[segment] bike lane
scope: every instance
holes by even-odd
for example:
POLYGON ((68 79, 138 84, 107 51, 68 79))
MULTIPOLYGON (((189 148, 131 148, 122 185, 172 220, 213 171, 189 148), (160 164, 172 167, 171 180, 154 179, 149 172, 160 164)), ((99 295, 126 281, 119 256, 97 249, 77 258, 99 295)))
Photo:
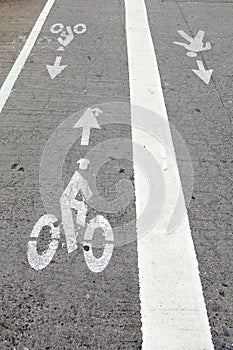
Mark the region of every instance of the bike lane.
MULTIPOLYGON (((176 2, 171 0, 163 2, 147 0, 146 2, 153 41, 156 51, 166 105, 171 125, 182 134, 189 150, 194 172, 194 189, 188 212, 192 234, 198 259, 200 273, 215 349, 231 349, 233 344, 232 323, 232 270, 229 266, 232 253, 232 227, 231 210, 232 194, 229 190, 232 186, 231 171, 232 155, 232 28, 230 24, 232 20, 232 1, 224 1, 176 2), (209 50, 198 52, 196 56, 187 56, 189 50, 177 43, 191 44, 177 31, 183 31, 193 39, 200 30, 205 32, 203 40, 203 47, 209 42, 211 47, 209 50), (197 60, 202 61, 206 70, 212 70, 210 82, 206 83, 192 71, 198 69, 197 60)), ((185 192, 186 176, 181 170, 181 175, 185 192)), ((179 151, 179 145, 174 141, 175 148, 179 151)), ((181 159, 177 157, 178 165, 181 166, 181 159)))
MULTIPOLYGON (((106 269, 100 273, 95 273, 88 268, 84 255, 86 249, 80 235, 77 249, 68 255, 66 240, 63 231, 54 260, 44 269, 37 272, 30 266, 27 257, 27 247, 33 227, 46 212, 45 207, 61 222, 60 201, 61 189, 53 187, 47 178, 50 188, 44 187, 47 202, 43 203, 41 198, 40 165, 44 149, 48 140, 51 139, 61 147, 49 149, 50 159, 45 165, 51 172, 54 180, 57 176, 55 159, 64 162, 62 171, 63 191, 67 186, 72 176, 78 169, 77 161, 85 157, 86 152, 110 139, 123 138, 130 141, 130 114, 120 107, 112 110, 111 106, 101 107, 103 103, 118 101, 129 102, 126 41, 124 25, 124 5, 118 1, 95 1, 63 2, 58 0, 54 4, 25 65, 16 82, 14 88, 1 113, 1 153, 0 157, 1 171, 1 281, 2 306, 1 325, 1 348, 36 349, 141 349, 141 328, 139 300, 134 198, 133 191, 133 177, 132 154, 130 142, 123 143, 118 151, 122 157, 117 157, 114 144, 109 147, 109 158, 98 168, 97 189, 101 196, 107 198, 106 207, 123 195, 124 206, 116 206, 116 211, 107 215, 94 207, 88 214, 89 221, 100 213, 108 219, 115 234, 115 226, 129 222, 128 232, 123 232, 126 238, 114 248, 111 259, 106 269), (91 130, 88 146, 81 141, 82 131, 73 127, 85 112, 87 107, 99 107, 102 111, 90 112, 105 126, 91 130), (59 158, 63 146, 69 138, 69 129, 72 136, 78 133, 64 159, 59 158), (54 34, 63 24, 73 37, 71 41, 63 36, 59 43, 57 40, 61 33, 54 34), (131 196, 129 201, 124 200, 125 180, 131 188, 131 196), (65 122, 65 127, 60 130, 59 125, 65 122), (73 27, 78 23, 82 24, 78 29, 73 27), (51 33, 50 27, 57 23, 61 25, 54 26, 51 33)), ((38 241, 38 248, 40 253, 46 250, 50 241, 48 227, 44 227, 38 241)), ((95 253, 100 256, 104 249, 96 249, 95 253)), ((93 155, 92 161, 98 163, 98 156, 93 155)), ((79 171, 85 178, 85 172, 80 166, 79 171)))
MULTIPOLYGON (((100 274, 94 274, 87 268, 81 240, 78 249, 68 256, 65 237, 63 236, 53 262, 44 270, 35 272, 30 267, 26 258, 29 236, 35 223, 45 212, 41 197, 39 180, 40 162, 46 142, 51 139, 51 146, 49 162, 42 163, 49 169, 44 173, 49 186, 48 174, 54 182, 59 170, 56 162, 63 147, 53 148, 58 144, 67 145, 65 139, 75 134, 76 130, 71 130, 88 106, 100 108, 103 112, 94 112, 101 127, 101 134, 98 128, 91 130, 89 145, 83 148, 90 151, 99 144, 106 152, 104 141, 113 138, 122 138, 131 139, 129 116, 123 107, 112 108, 101 103, 112 101, 129 101, 129 95, 126 46, 125 41, 123 3, 94 3, 90 1, 79 5, 70 4, 65 6, 56 1, 38 41, 46 37, 50 40, 40 48, 37 42, 28 61, 15 86, 15 90, 9 99, 2 113, 2 141, 4 148, 2 154, 2 195, 4 206, 2 213, 3 236, 2 247, 4 253, 2 257, 4 269, 3 306, 6 311, 3 321, 3 338, 6 348, 10 346, 44 348, 127 348, 140 349, 141 345, 138 279, 136 246, 135 242, 122 247, 117 246, 105 271, 100 274), (80 22, 87 26, 87 31, 74 37, 64 50, 57 50, 62 44, 58 44, 56 35, 50 32, 50 27, 56 23, 61 23, 75 31, 73 26, 80 22), (107 125, 108 119, 118 121, 115 125, 107 125), (47 67, 55 64, 56 68, 50 68, 51 80, 47 67), (60 122, 65 122, 64 128, 59 129, 60 122), (16 325, 12 332, 12 324, 16 325)), ((133 182, 132 152, 129 143, 122 143, 121 147, 117 144, 110 144, 109 148, 111 159, 100 172, 97 184, 99 192, 109 198, 112 207, 118 194, 115 187, 118 180, 129 179, 133 182), (117 145, 121 158, 118 162, 114 149, 117 145)), ((65 158, 63 170, 63 190, 67 185, 71 177, 78 168, 76 162, 87 155, 81 146, 81 128, 78 132, 79 142, 74 143, 65 158)), ((59 198, 61 194, 60 189, 54 194, 50 187, 44 186, 42 193, 46 194, 46 201, 49 212, 61 220, 59 198)), ((126 222, 135 217, 134 197, 125 211, 118 211, 117 215, 110 214, 107 217, 114 229, 120 221, 126 222)), ((155 40, 158 51, 159 59, 163 59, 162 50, 169 46, 162 36, 155 40)), ((131 242, 136 236, 135 227, 131 226, 128 238, 131 242)), ((164 18, 166 12, 163 7, 161 13, 156 12, 155 18, 164 18)), ((162 66, 162 78, 169 71, 165 62, 162 66)), ((48 243, 45 236, 41 243, 41 252, 48 243)), ((103 211, 94 209, 89 219, 103 211)), ((154 9, 149 7, 149 14, 154 15, 154 9)), ((99 159, 92 158, 97 167, 99 159)), ((167 5, 169 10, 174 9, 171 4, 167 5)), ((155 32, 163 33, 164 27, 155 32)), ((169 101, 167 90, 164 98, 169 101)), ((151 20, 152 33, 154 38, 153 24, 151 20)), ((86 171, 79 170, 85 177, 86 171)), ((122 181, 119 186, 125 190, 122 181)), ((174 118, 170 108, 169 115, 174 118)), ((156 10, 161 10, 157 3, 156 10)), ((59 24, 54 30, 61 28, 59 24)), ((105 156, 103 151, 100 158, 105 156)))

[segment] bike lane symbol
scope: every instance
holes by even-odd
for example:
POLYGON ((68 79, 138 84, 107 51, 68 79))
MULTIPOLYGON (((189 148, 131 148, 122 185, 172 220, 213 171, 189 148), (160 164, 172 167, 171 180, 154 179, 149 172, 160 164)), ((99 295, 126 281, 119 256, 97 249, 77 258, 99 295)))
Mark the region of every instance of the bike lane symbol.
POLYGON ((79 35, 85 33, 87 29, 87 27, 85 24, 81 23, 77 23, 72 30, 71 26, 66 26, 66 29, 65 26, 61 23, 54 23, 50 28, 50 32, 53 34, 60 34, 60 35, 57 39, 58 42, 61 46, 56 50, 60 51, 64 51, 67 46, 72 42, 74 38, 74 34, 78 34, 79 35))
MULTIPOLYGON (((38 220, 31 233, 28 245, 28 260, 31 267, 36 270, 41 270, 48 266, 57 251, 61 232, 65 234, 68 254, 74 252, 78 247, 78 243, 83 246, 85 260, 89 269, 94 272, 101 272, 107 267, 111 259, 114 248, 131 243, 147 234, 152 228, 156 234, 171 234, 180 226, 186 211, 182 198, 180 183, 173 146, 170 141, 167 122, 160 116, 139 106, 135 106, 125 103, 107 103, 98 108, 88 108, 82 111, 73 113, 58 126, 51 135, 46 145, 41 158, 39 178, 41 198, 47 214, 38 220), (117 159, 127 161, 131 168, 137 167, 140 171, 141 186, 143 186, 143 195, 140 199, 140 204, 137 208, 137 217, 133 214, 134 196, 133 178, 125 178, 122 183, 122 178, 117 175, 114 164, 112 169, 115 179, 121 179, 114 184, 114 198, 108 199, 103 193, 98 191, 97 180, 102 171, 106 165, 117 159), (64 190, 63 171, 65 159, 75 143, 81 153, 86 149, 85 156, 78 161, 79 169, 74 172, 64 190), (38 254, 38 245, 40 233, 45 226, 50 228, 49 235, 51 242, 44 254, 38 254), (97 248, 95 241, 100 230, 105 242, 101 246, 101 257, 97 258, 93 255, 92 247, 97 248), (133 144, 134 158, 132 164, 132 141, 129 127, 140 135, 139 141, 133 144), (98 138, 99 130, 103 130, 108 138, 98 138), (134 113, 134 125, 130 124, 130 113, 134 113), (115 127, 121 125, 121 134, 114 132, 115 127), (92 137, 96 138, 94 142, 89 143, 92 137), (140 231, 140 235, 135 232, 135 227, 140 231), (125 220, 118 220, 123 215, 125 220), (176 186, 172 191, 171 184, 176 186)), ((189 153, 181 136, 173 128, 173 134, 179 145, 180 156, 187 175, 187 180, 185 184, 186 204, 190 201, 193 185, 193 173, 189 153)))
MULTIPOLYGON (((87 29, 86 25, 82 23, 77 23, 72 29, 70 25, 65 28, 62 23, 54 23, 50 28, 50 32, 53 34, 60 35, 57 39, 57 40, 60 45, 56 50, 60 52, 65 51, 66 47, 74 40, 75 34, 79 35, 85 33, 87 29)), ((52 80, 64 70, 67 66, 68 65, 59 65, 61 64, 62 56, 57 56, 53 65, 46 65, 46 67, 50 76, 52 80)))
MULTIPOLYGON (((88 268, 93 272, 98 273, 103 271, 108 265, 112 255, 114 247, 114 237, 112 227, 106 218, 101 215, 96 215, 87 225, 86 219, 88 208, 85 202, 89 200, 92 196, 92 192, 85 178, 76 170, 66 188, 60 198, 60 204, 62 216, 62 223, 63 229, 66 239, 68 254, 69 254, 78 249, 77 239, 79 233, 76 234, 75 225, 77 228, 86 227, 83 244, 84 248, 84 255, 88 268), (92 250, 92 242, 94 233, 97 228, 102 230, 105 241, 102 257, 98 258, 95 257, 92 250), (72 210, 77 211, 75 223, 74 224, 72 210), (79 193, 83 197, 81 201, 77 200, 76 198, 79 193)), ((27 254, 29 263, 32 268, 36 270, 41 270, 48 266, 54 257, 59 245, 60 233, 60 226, 56 217, 50 213, 41 217, 35 225, 29 238, 39 238, 39 235, 43 227, 48 226, 50 227, 51 242, 50 243, 47 250, 41 255, 37 253, 37 240, 30 240, 28 243, 28 250, 27 254)), ((77 162, 82 170, 86 168, 89 161, 86 159, 82 159, 77 162)))
POLYGON ((204 42, 203 41, 205 32, 201 30, 200 29, 194 38, 193 38, 187 34, 182 30, 179 30, 178 32, 189 44, 188 43, 178 42, 175 41, 174 44, 184 47, 188 52, 186 54, 187 56, 192 57, 196 57, 198 52, 206 51, 211 49, 211 45, 210 42, 207 42, 204 46, 204 42))

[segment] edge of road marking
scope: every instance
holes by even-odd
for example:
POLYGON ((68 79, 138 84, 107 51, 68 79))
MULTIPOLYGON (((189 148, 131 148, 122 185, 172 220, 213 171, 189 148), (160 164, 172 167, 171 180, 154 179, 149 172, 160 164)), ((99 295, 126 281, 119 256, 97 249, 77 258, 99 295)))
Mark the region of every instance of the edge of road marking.
POLYGON ((55 1, 56 0, 48 0, 38 18, 33 28, 30 33, 26 42, 10 71, 7 77, 1 87, 0 92, 0 114, 7 100, 11 93, 13 87, 21 71, 24 66, 27 59, 34 45, 46 19, 55 1))
MULTIPOLYGON (((186 210, 185 218, 177 231, 172 235, 156 235, 153 229, 143 237, 140 231, 137 235, 142 238, 138 239, 138 260, 142 327, 142 350, 167 350, 214 350, 208 318, 199 274, 198 265, 186 210)), ((144 0, 125 0, 126 34, 127 40, 130 97, 132 105, 140 105, 157 113, 167 120, 168 118, 164 99, 154 46, 149 26, 146 6, 144 0)), ((135 177, 136 211, 143 195, 140 184, 140 178, 137 173, 138 169, 134 167, 135 177)), ((132 143, 141 143, 137 134, 132 128, 132 143)), ((136 152, 133 145, 133 159, 135 164, 137 159, 136 152)), ((134 116, 132 112, 131 119, 134 126, 134 116)), ((169 130, 171 141, 173 141, 169 130)))

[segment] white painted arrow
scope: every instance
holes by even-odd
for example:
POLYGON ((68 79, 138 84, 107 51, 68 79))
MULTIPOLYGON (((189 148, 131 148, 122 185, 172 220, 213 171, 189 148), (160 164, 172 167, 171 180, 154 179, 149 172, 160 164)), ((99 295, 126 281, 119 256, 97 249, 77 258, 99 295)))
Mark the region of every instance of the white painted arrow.
POLYGON ((51 78, 52 79, 53 79, 64 70, 67 66, 68 65, 60 66, 60 65, 62 57, 61 56, 57 56, 55 62, 53 66, 51 65, 46 65, 46 67, 48 71, 51 78))
POLYGON ((210 81, 213 71, 213 69, 209 70, 205 70, 204 66, 201 60, 198 60, 196 61, 198 66, 199 70, 192 69, 193 72, 203 81, 208 85, 210 81))
POLYGON ((79 120, 73 127, 74 128, 83 128, 81 143, 81 145, 87 145, 89 144, 90 132, 91 128, 100 129, 100 127, 91 108, 88 108, 83 115, 79 120))

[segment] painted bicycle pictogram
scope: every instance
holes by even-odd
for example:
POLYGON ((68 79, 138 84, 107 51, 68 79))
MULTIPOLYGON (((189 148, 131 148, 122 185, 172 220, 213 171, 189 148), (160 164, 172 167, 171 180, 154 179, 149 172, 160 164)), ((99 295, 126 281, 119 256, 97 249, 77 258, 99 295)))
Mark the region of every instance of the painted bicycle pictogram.
MULTIPOLYGON (((66 240, 67 250, 69 254, 78 249, 77 239, 79 234, 79 228, 81 227, 85 228, 84 239, 83 244, 85 260, 89 269, 93 272, 98 273, 103 271, 108 265, 112 255, 114 247, 114 237, 112 227, 106 218, 101 215, 97 215, 87 223, 86 220, 88 207, 86 203, 92 196, 92 192, 85 178, 76 170, 66 188, 60 198, 60 204, 62 216, 62 223, 60 226, 58 219, 52 214, 43 215, 34 226, 30 236, 30 240, 28 243, 28 260, 31 267, 36 270, 41 270, 48 266, 55 254, 58 248, 61 235, 61 225, 62 225, 66 240), (94 233, 96 229, 100 229, 105 239, 104 249, 101 257, 97 258, 94 256, 92 248, 92 241, 94 233), (39 238, 41 230, 46 226, 50 227, 51 242, 50 243, 47 250, 40 254, 38 253, 37 246, 38 244, 37 239, 39 238), (73 210, 76 210, 76 221, 73 220, 73 210), (77 200, 76 198, 79 193, 81 197, 81 200, 77 200)), ((86 170, 90 162, 86 159, 82 159, 78 161, 80 169, 86 170)))

